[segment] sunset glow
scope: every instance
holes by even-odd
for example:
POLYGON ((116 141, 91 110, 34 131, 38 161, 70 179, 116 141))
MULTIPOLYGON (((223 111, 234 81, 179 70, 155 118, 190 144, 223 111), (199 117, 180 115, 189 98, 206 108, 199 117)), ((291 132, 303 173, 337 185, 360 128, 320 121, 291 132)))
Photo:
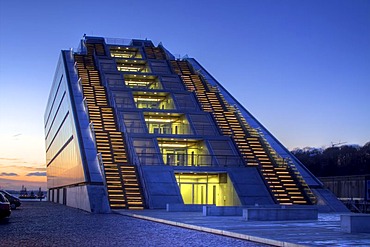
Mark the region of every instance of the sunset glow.
POLYGON ((39 188, 46 189, 46 181, 45 154, 43 140, 36 136, 27 136, 20 134, 16 135, 5 135, 1 136, 0 149, 0 187, 3 188, 15 190, 20 190, 22 185, 26 186, 29 190, 34 190, 39 188))
MULTIPOLYGON (((104 1, 104 5, 97 1, 4 1, 0 2, 0 188, 18 190, 24 185, 29 189, 46 189, 44 114, 58 59, 62 50, 76 50, 83 35, 114 38, 119 37, 125 38, 150 39, 156 44, 160 42, 178 58, 186 56, 194 57, 249 111, 288 149, 308 147, 329 147, 332 142, 363 145, 370 140, 370 44, 370 1, 329 1, 316 0, 299 2, 291 0, 281 1, 264 0, 258 1, 132 1, 128 4, 124 1, 104 1)), ((117 49, 116 54, 122 61, 120 69, 127 69, 138 63, 125 63, 125 59, 135 53, 135 48, 123 53, 117 49)), ((140 84, 144 78, 127 78, 133 84, 140 84)))

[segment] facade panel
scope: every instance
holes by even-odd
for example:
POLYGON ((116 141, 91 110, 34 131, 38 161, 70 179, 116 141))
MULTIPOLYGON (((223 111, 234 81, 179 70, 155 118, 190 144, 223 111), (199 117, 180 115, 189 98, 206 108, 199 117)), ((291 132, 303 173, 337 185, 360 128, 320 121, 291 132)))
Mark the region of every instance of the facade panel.
POLYGON ((56 80, 54 84, 55 88, 52 92, 54 92, 49 102, 52 104, 48 106, 49 112, 44 115, 47 115, 45 128, 46 138, 45 142, 46 146, 46 158, 48 182, 48 188, 54 188, 86 182, 82 165, 81 158, 77 141, 73 134, 73 125, 71 117, 72 112, 71 105, 67 88, 67 78, 66 80, 63 58, 61 57, 59 62, 58 69, 55 76, 56 80))
MULTIPOLYGON (((73 61, 71 62, 70 52, 62 52, 58 64, 48 103, 45 114, 45 138, 47 169, 47 183, 50 195, 55 195, 48 200, 50 200, 72 206, 75 205, 82 205, 84 200, 88 204, 92 203, 90 196, 100 189, 95 186, 100 186, 104 188, 101 171, 94 170, 94 166, 98 166, 98 161, 90 130, 88 126, 87 115, 84 109, 83 99, 80 90, 80 86, 75 76, 73 61), (69 195, 75 191, 82 191, 78 197, 69 195), (73 189, 71 188, 85 186, 85 189, 73 189), (84 119, 87 126, 83 127, 84 119), (71 80, 74 80, 74 85, 71 85, 71 80)), ((105 212, 110 211, 108 207, 104 206, 104 196, 101 202, 93 206, 83 207, 86 210, 94 212, 105 212)))

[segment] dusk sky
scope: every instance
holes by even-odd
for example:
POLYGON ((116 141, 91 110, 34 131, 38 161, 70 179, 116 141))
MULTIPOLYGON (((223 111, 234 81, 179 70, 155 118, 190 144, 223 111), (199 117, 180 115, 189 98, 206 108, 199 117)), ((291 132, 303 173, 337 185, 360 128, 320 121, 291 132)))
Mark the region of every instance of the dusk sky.
POLYGON ((76 48, 83 35, 122 38, 150 39, 157 45, 160 41, 167 49, 178 57, 186 55, 195 58, 273 134, 289 149, 311 146, 317 147, 330 146, 332 141, 363 145, 370 140, 370 0, 311 0, 307 1, 285 0, 192 1, 161 0, 157 1, 68 1, 10 1, 0 0, 0 188, 20 190, 22 183, 31 189, 46 188, 45 166, 44 123, 43 117, 60 50, 76 48))

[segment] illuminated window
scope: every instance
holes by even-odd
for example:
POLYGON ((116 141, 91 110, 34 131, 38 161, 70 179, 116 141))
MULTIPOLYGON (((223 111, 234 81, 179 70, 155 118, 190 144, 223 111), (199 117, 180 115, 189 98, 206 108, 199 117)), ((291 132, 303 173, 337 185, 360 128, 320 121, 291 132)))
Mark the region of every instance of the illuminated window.
POLYGON ((111 57, 120 58, 142 58, 142 56, 138 48, 128 47, 111 47, 110 49, 111 57))
POLYGON ((189 124, 184 114, 173 113, 153 112, 145 112, 144 115, 145 120, 149 133, 160 134, 179 134, 177 135, 186 134, 192 134, 189 124))
POLYGON ((130 87, 131 88, 153 89, 160 89, 162 88, 161 84, 156 76, 147 75, 125 74, 124 77, 126 86, 130 87))
POLYGON ((145 60, 118 60, 116 61, 117 65, 117 69, 120 71, 125 72, 132 72, 145 73, 149 73, 150 71, 150 70, 145 60))
POLYGON ((158 138, 157 140, 163 160, 165 165, 178 166, 212 166, 212 158, 209 154, 204 142, 201 140, 193 140, 174 138, 158 138))
POLYGON ((176 173, 175 175, 180 191, 184 204, 213 204, 217 206, 237 206, 241 205, 239 198, 234 188, 233 184, 231 180, 226 173, 176 173))
POLYGON ((156 109, 167 110, 171 109, 175 109, 174 103, 169 93, 157 92, 134 92, 134 100, 137 108, 156 109))

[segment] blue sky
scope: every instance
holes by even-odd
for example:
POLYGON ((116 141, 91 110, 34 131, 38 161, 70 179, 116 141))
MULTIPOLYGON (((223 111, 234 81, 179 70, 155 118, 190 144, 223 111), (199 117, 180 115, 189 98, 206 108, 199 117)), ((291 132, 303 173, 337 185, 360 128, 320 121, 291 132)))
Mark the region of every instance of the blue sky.
POLYGON ((83 34, 117 38, 148 38, 157 43, 162 42, 169 51, 180 56, 187 55, 196 59, 288 148, 312 146, 329 146, 333 142, 344 142, 363 145, 370 140, 370 1, 366 0, 321 0, 299 1, 294 0, 218 1, 159 1, 21 1, 0 1, 0 175, 10 171, 2 167, 28 167, 28 171, 18 170, 19 178, 41 170, 45 163, 44 146, 43 115, 60 50, 76 47, 83 34))

